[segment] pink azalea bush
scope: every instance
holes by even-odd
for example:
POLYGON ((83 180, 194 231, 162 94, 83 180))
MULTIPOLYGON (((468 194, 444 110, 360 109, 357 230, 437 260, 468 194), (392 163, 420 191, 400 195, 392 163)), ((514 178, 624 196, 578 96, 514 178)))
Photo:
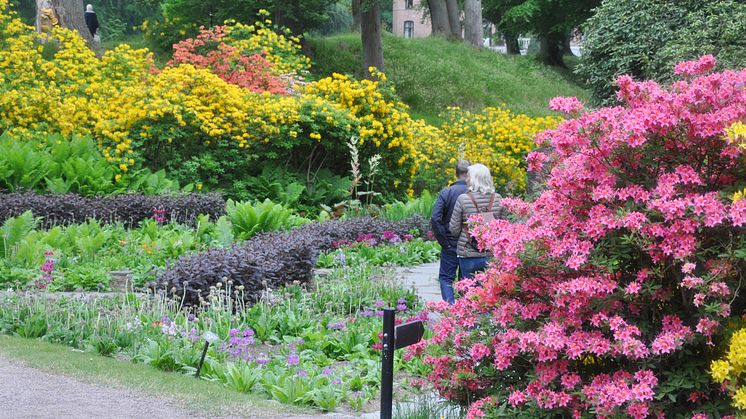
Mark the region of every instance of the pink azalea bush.
MULTIPOLYGON (((536 141, 552 147, 552 153, 531 156, 533 170, 552 165, 546 191, 532 203, 512 198, 502 202, 513 213, 513 221, 497 220, 473 232, 482 245, 496 256, 486 273, 456 285, 462 296, 453 306, 435 304, 430 308, 442 314, 431 339, 413 347, 407 356, 423 356, 432 369, 429 379, 445 397, 470 405, 469 418, 523 415, 530 417, 690 417, 695 414, 718 416, 732 412, 719 387, 708 378, 709 361, 716 357, 728 317, 743 314, 742 273, 746 267, 746 200, 731 201, 732 194, 746 185, 745 151, 727 140, 722 132, 734 122, 746 120, 746 71, 705 74, 713 68, 714 59, 709 55, 696 62, 679 64, 675 72, 686 78, 665 89, 652 81, 636 82, 625 75, 616 80, 624 106, 598 109, 563 122, 558 128, 542 133, 536 141)), ((579 110, 579 101, 555 100, 552 106, 572 112, 579 110)))
POLYGON ((190 64, 198 68, 204 68, 208 69, 225 81, 256 93, 268 92, 275 94, 288 94, 287 85, 283 79, 275 75, 270 71, 272 64, 260 54, 246 55, 241 54, 239 49, 225 42, 225 26, 216 26, 208 29, 202 28, 198 36, 181 41, 173 45, 174 51, 172 60, 168 62, 168 66, 176 66, 182 64, 190 64))

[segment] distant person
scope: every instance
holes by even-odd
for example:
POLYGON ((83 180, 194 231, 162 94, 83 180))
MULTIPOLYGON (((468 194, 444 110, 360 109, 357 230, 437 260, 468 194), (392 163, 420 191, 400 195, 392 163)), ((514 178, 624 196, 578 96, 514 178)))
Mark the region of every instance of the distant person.
POLYGON ((99 23, 95 12, 92 5, 89 4, 86 6, 85 17, 86 24, 91 34, 91 36, 95 37, 97 32, 99 28, 99 23))
POLYGON ((467 223, 472 215, 479 214, 492 213, 495 219, 503 213, 500 204, 501 196, 496 193, 489 169, 481 164, 469 165, 466 180, 468 191, 457 199, 449 225, 450 232, 454 237, 458 237, 457 248, 457 254, 460 278, 469 278, 486 268, 489 252, 479 250, 476 241, 471 237, 471 233, 467 223))
POLYGON ((469 161, 461 160, 456 167, 456 175, 459 179, 442 190, 439 194, 434 206, 431 218, 431 227, 435 237, 441 246, 439 278, 441 293, 443 300, 451 303, 455 302, 453 284, 457 274, 458 262, 456 250, 458 237, 451 234, 448 227, 458 197, 467 191, 466 178, 469 165, 469 161))

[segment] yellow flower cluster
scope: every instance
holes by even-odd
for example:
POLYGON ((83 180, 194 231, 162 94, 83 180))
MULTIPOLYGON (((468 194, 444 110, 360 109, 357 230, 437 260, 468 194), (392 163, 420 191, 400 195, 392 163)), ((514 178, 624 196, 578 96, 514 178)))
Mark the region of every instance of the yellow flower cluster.
POLYGON ((746 123, 740 121, 735 123, 725 130, 725 134, 731 143, 737 143, 739 147, 743 148, 746 147, 745 140, 746 142, 746 123))
POLYGON ((433 132, 418 139, 418 151, 424 155, 423 165, 439 167, 443 170, 450 169, 459 158, 464 158, 473 163, 482 163, 490 168, 496 185, 501 190, 521 190, 526 186, 525 155, 535 147, 533 138, 542 131, 556 127, 562 119, 555 117, 542 117, 534 118, 521 114, 513 114, 509 109, 489 107, 480 112, 472 112, 453 107, 448 109, 440 134, 433 132))
MULTIPOLYGON (((728 141, 733 144, 736 144, 739 148, 746 149, 746 123, 740 122, 740 121, 733 124, 725 130, 725 134, 728 141)), ((735 192, 732 198, 732 201, 735 202, 746 197, 746 187, 744 190, 735 192)))
POLYGON ((724 359, 716 360, 711 363, 710 373, 714 380, 719 383, 726 383, 733 397, 733 406, 739 409, 746 410, 746 369, 746 327, 736 331, 731 338, 729 347, 724 359))
MULTIPOLYGON (((283 30, 273 27, 271 20, 267 19, 263 21, 258 21, 251 25, 231 21, 227 21, 225 31, 226 35, 225 43, 235 47, 243 54, 249 55, 257 53, 265 57, 272 65, 272 71, 276 74, 296 74, 306 71, 310 68, 310 59, 302 54, 300 40, 296 37, 291 35, 288 29, 283 30)), ((268 12, 261 10, 259 15, 268 16, 268 12)))
POLYGON ((361 147, 371 142, 377 148, 388 150, 383 157, 384 161, 395 157, 396 164, 402 166, 406 164, 410 166, 410 177, 416 170, 417 151, 414 141, 413 119, 409 116, 407 106, 400 102, 385 97, 383 89, 378 85, 386 79, 378 72, 378 81, 364 80, 360 81, 352 79, 347 76, 335 73, 330 77, 322 79, 305 87, 304 94, 313 95, 336 104, 350 111, 357 120, 361 147))

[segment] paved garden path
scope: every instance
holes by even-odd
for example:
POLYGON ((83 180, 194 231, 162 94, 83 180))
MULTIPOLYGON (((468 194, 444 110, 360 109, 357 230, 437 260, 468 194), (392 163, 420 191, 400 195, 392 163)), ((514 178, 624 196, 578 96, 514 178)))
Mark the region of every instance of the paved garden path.
POLYGON ((439 262, 434 262, 410 268, 397 268, 398 274, 404 284, 408 286, 412 286, 416 289, 417 293, 424 302, 437 301, 442 301, 438 279, 439 267, 439 262))

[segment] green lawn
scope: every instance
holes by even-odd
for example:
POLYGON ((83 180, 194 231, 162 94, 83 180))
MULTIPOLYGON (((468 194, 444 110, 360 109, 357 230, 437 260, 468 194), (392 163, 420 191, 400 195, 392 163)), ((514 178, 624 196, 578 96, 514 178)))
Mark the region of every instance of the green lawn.
MULTIPOLYGON (((449 106, 459 106, 476 111, 486 106, 505 106, 518 113, 525 113, 531 116, 541 116, 551 114, 546 104, 553 96, 576 96, 586 102, 590 94, 575 82, 570 71, 543 66, 532 57, 522 56, 506 56, 490 50, 479 51, 463 43, 452 42, 438 37, 418 39, 408 39, 387 35, 384 39, 384 60, 386 64, 385 72, 396 88, 403 101, 410 105, 413 115, 424 118, 432 123, 438 121, 438 115, 449 106)), ((359 34, 346 34, 329 37, 308 39, 309 49, 314 65, 312 72, 318 78, 336 72, 360 76, 361 66, 361 46, 359 34)))
POLYGON ((259 409, 274 412, 277 416, 288 415, 293 412, 308 412, 308 410, 297 409, 258 397, 235 392, 216 383, 199 380, 189 376, 175 373, 166 373, 145 365, 120 361, 90 353, 79 352, 68 347, 44 342, 38 340, 0 335, 0 356, 21 361, 28 366, 52 373, 68 376, 90 383, 119 386, 144 393, 172 399, 185 409, 197 414, 209 414, 209 416, 243 416, 247 412, 259 409))

